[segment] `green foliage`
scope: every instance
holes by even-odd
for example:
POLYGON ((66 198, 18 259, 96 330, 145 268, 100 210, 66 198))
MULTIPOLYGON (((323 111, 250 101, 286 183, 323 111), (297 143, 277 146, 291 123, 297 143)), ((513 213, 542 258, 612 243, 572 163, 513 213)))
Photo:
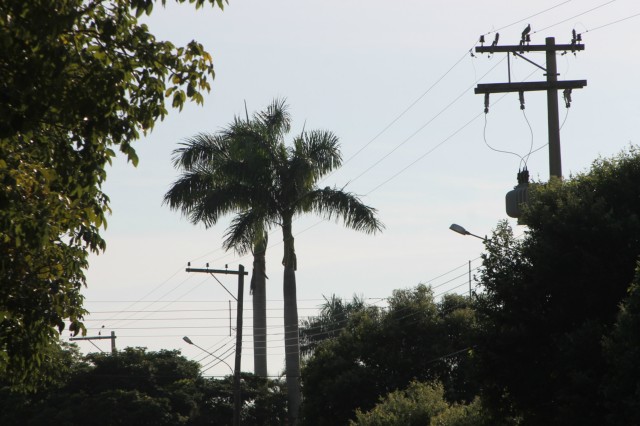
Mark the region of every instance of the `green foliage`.
POLYGON ((365 309, 365 303, 363 298, 356 296, 350 301, 346 302, 333 294, 328 300, 325 296, 325 302, 322 306, 318 316, 303 320, 300 325, 300 347, 301 355, 306 358, 311 356, 320 343, 328 339, 336 338, 347 324, 350 317, 365 309))
POLYGON ((430 426, 496 426, 501 424, 508 425, 517 425, 517 422, 513 421, 501 423, 494 420, 484 411, 480 398, 475 398, 470 404, 451 404, 444 410, 430 419, 430 426))
POLYGON ((440 382, 430 382, 426 383, 413 381, 406 389, 392 392, 383 397, 373 409, 367 412, 356 410, 356 419, 349 422, 351 426, 465 426, 493 426, 497 425, 483 410, 480 399, 476 397, 470 404, 448 403, 444 396, 444 388, 440 382))
POLYGON ((467 297, 456 295, 447 295, 438 304, 433 301, 433 293, 430 288, 420 285, 412 290, 395 290, 386 311, 374 306, 364 306, 351 313, 340 334, 319 344, 303 369, 304 397, 303 412, 306 424, 315 425, 343 424, 353 417, 356 410, 366 411, 372 409, 379 398, 397 389, 404 389, 414 380, 426 382, 437 380, 443 384, 444 394, 448 401, 470 402, 478 392, 478 384, 474 379, 473 352, 472 347, 476 330, 476 322, 473 304, 467 297))
POLYGON ((356 426, 421 426, 429 424, 430 420, 448 407, 444 399, 444 391, 442 385, 437 383, 433 384, 413 382, 405 390, 395 391, 388 394, 371 410, 365 413, 359 410, 356 411, 356 421, 350 421, 349 425, 356 426))
POLYGON ((198 134, 190 138, 174 151, 173 163, 182 173, 165 195, 164 202, 172 209, 179 210, 194 224, 201 223, 208 227, 215 225, 223 215, 237 214, 227 232, 224 247, 243 254, 253 249, 255 244, 260 242, 263 232, 290 222, 292 217, 301 213, 314 212, 328 219, 341 218, 348 227, 367 232, 378 232, 383 226, 376 217, 374 209, 362 204, 355 195, 332 188, 319 189, 316 185, 320 178, 341 165, 338 139, 333 133, 322 130, 308 130, 294 137, 292 146, 286 146, 285 137, 291 128, 291 120, 285 100, 275 99, 266 109, 245 120, 237 116, 227 128, 215 134, 198 134))
POLYGON ((615 158, 597 160, 588 173, 578 175, 564 182, 553 180, 548 184, 535 186, 530 196, 531 202, 523 217, 529 228, 523 241, 515 241, 511 230, 504 222, 499 225, 487 247, 481 279, 485 290, 479 300, 478 309, 482 332, 476 352, 481 363, 481 370, 485 386, 483 399, 497 415, 521 415, 524 424, 564 424, 603 425, 608 411, 602 397, 603 383, 607 368, 602 341, 616 321, 619 307, 634 276, 635 265, 640 251, 640 154, 635 147, 615 158))
MULTIPOLYGON (((109 199, 100 189, 106 178, 105 168, 119 148, 134 165, 139 161, 131 144, 166 116, 165 97, 171 97, 173 107, 181 108, 188 99, 202 104, 204 92, 209 91, 213 70, 211 56, 195 40, 182 48, 156 39, 136 17, 150 12, 154 2, 150 0, 4 0, 0 5, 0 375, 25 389, 35 389, 39 382, 37 371, 68 320, 73 333, 84 332, 81 288, 85 285, 88 252, 104 251, 105 244, 98 231, 105 226, 109 199)), ((189 0, 199 8, 205 0, 189 0)), ((208 1, 221 7, 223 1, 208 1)))
POLYGON ((613 331, 605 340, 604 344, 608 370, 606 375, 603 394, 608 412, 608 424, 615 425, 626 425, 636 423, 640 417, 640 366, 638 362, 640 358, 640 265, 637 266, 634 281, 630 287, 628 295, 621 307, 613 331))
MULTIPOLYGON (((4 425, 48 425, 53 424, 76 425, 111 425, 115 424, 166 425, 231 425, 233 416, 233 378, 229 376, 220 380, 202 378, 198 363, 187 360, 176 351, 147 352, 144 348, 127 348, 117 354, 91 354, 84 360, 75 360, 66 375, 55 385, 34 394, 13 393, 7 388, 0 389, 0 423, 4 425)), ((242 374, 242 424, 256 424, 274 426, 282 424, 286 415, 284 388, 280 382, 259 378, 249 374, 242 374)))

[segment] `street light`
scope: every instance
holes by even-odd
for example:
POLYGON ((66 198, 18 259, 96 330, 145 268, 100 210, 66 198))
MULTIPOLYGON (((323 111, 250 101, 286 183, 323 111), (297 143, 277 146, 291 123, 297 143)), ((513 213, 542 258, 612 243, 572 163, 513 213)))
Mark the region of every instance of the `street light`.
POLYGON ((212 353, 196 344, 187 336, 184 336, 183 339, 185 342, 198 348, 226 365, 231 371, 234 378, 234 401, 233 424, 235 426, 240 426, 241 399, 240 378, 240 369, 237 369, 234 373, 234 371, 228 363, 221 358, 212 353))
MULTIPOLYGON (((454 223, 450 225, 449 229, 457 233, 465 236, 468 235, 475 237, 482 240, 484 242, 488 241, 486 237, 481 237, 470 232, 460 225, 454 223)), ((471 264, 470 260, 468 264, 469 266, 469 296, 472 297, 472 285, 471 264)))
POLYGON ((231 371, 231 372, 233 376, 234 372, 231 366, 225 361, 219 357, 205 349, 194 343, 188 336, 184 336, 183 339, 185 342, 198 348, 216 359, 220 362, 224 363, 231 371))
POLYGON ((486 237, 481 237, 470 232, 460 225, 454 223, 448 228, 451 230, 462 235, 470 235, 477 238, 482 240, 485 241, 487 240, 486 237))

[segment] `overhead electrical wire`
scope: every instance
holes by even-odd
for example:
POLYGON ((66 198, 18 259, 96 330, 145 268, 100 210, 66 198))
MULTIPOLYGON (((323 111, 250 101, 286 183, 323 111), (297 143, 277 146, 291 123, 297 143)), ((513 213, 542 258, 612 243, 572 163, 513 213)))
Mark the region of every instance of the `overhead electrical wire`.
MULTIPOLYGON (((206 279, 203 279, 195 285, 192 289, 184 293, 177 299, 178 301, 182 298, 185 297, 196 289, 206 281, 206 279)), ((123 325, 131 324, 131 320, 122 324, 122 322, 115 323, 118 324, 117 328, 123 328, 123 325)), ((181 284, 170 291, 167 295, 176 290, 186 282, 190 277, 188 279, 184 280, 181 284)), ((170 305, 175 302, 167 302, 162 308, 166 307, 170 305)), ((155 301, 146 306, 148 307, 152 306, 156 303, 161 303, 155 301)), ((145 315, 139 319, 144 319, 150 315, 145 315)), ((113 328, 116 326, 112 325, 108 328, 113 328)))
POLYGON ((505 58, 503 58, 492 67, 479 79, 474 82, 472 86, 466 88, 448 104, 433 116, 425 123, 398 144, 366 169, 355 177, 350 180, 349 184, 356 181, 379 164, 384 160, 414 137, 457 102, 473 88, 477 82, 481 80, 494 70, 499 64, 503 62, 505 58))
POLYGON ((138 303, 142 303, 146 298, 160 289, 181 271, 181 269, 178 269, 170 276, 139 299, 136 301, 131 302, 131 304, 125 308, 125 310, 134 306, 138 303))
MULTIPOLYGON (((367 143, 345 161, 343 165, 347 163, 357 156, 380 136, 384 133, 403 116, 410 110, 444 79, 451 71, 457 67, 468 54, 467 50, 443 75, 442 75, 425 91, 417 98, 397 116, 367 143)), ((221 248, 218 248, 194 259, 194 261, 200 260, 212 254, 221 250, 221 248)), ((214 261, 218 261, 232 254, 227 253, 214 261)), ((449 108, 451 104, 435 116, 432 120, 449 108)), ((427 123, 414 133, 416 134, 430 123, 427 123)), ((281 244, 280 241, 268 247, 270 248, 281 244)), ((356 179, 369 170, 368 168, 367 170, 356 177, 356 179)), ((462 95, 461 95, 453 101, 452 104, 456 102, 462 95)), ((415 135, 415 134, 405 140, 403 144, 415 135)), ((244 255, 240 259, 247 257, 249 255, 244 255)), ((317 225, 313 225, 308 229, 317 225)), ((399 146, 394 149, 394 150, 399 148, 399 146)), ((390 152, 387 156, 391 154, 390 152)))
MULTIPOLYGON (((388 129, 412 108, 461 62, 467 54, 467 51, 463 56, 434 83, 404 110, 397 116, 375 136, 355 153, 346 160, 343 164, 348 162, 360 153, 388 129)), ((573 0, 567 0, 556 5, 500 28, 496 30, 489 31, 486 35, 505 29, 523 22, 531 18, 545 13, 572 1, 573 0)), ((367 172, 399 147, 398 146, 355 178, 350 180, 349 183, 354 181, 367 172)), ((617 0, 612 0, 593 8, 567 19, 569 20, 605 6, 617 0)), ((624 18, 615 22, 598 27, 597 29, 640 15, 640 14, 624 18)), ((560 24, 566 22, 566 20, 557 23, 543 29, 546 29, 560 24)), ((303 232, 317 225, 316 223, 303 231, 303 232)), ((231 256, 231 254, 225 254, 222 258, 231 256)), ((205 254, 197 259, 206 258, 205 254)), ((421 127, 416 133, 422 129, 421 127)), ((275 244, 277 246, 280 242, 275 244)), ((404 144, 405 141, 400 145, 404 144)), ((394 175, 391 179, 395 177, 394 175)), ((219 251, 219 249, 214 251, 219 251)))
MULTIPOLYGON (((595 7, 569 18, 546 27, 541 30, 535 32, 539 32, 544 30, 561 24, 567 21, 591 12, 595 10, 599 9, 612 3, 617 0, 612 0, 605 3, 599 5, 595 7)), ((492 30, 484 35, 504 29, 522 22, 532 17, 537 16, 541 14, 556 8, 563 5, 567 3, 572 0, 568 0, 559 4, 523 19, 515 22, 506 26, 502 27, 497 30, 492 30)), ((376 187, 365 194, 365 196, 371 193, 395 178, 418 161, 414 161, 406 167, 399 172, 392 176, 381 184, 376 187)), ((626 20, 640 15, 639 13, 618 20, 595 28, 590 31, 592 31, 622 22, 626 20)), ((320 220, 319 222, 306 228, 302 231, 297 233, 297 235, 310 229, 322 223, 320 220)), ((419 160, 428 154, 429 154, 433 151, 430 151, 418 159, 419 160)), ((531 151, 530 155, 536 152, 541 148, 538 149, 531 151)), ((439 144, 435 148, 439 147, 442 143, 446 142, 449 138, 439 144)), ((395 147, 388 155, 392 152, 399 147, 395 147)), ((355 179, 351 179, 349 183, 353 182, 355 179)), ((366 169, 364 173, 365 173, 370 169, 366 169)), ((382 160, 378 160, 377 164, 382 160)), ((356 179, 361 176, 359 174, 356 179)), ((467 126, 465 125, 463 128, 467 126)))
POLYGON ((522 161, 521 166, 523 162, 524 164, 524 168, 527 169, 527 164, 529 159, 533 152, 534 138, 534 134, 533 129, 524 109, 522 109, 522 113, 526 123, 528 126, 530 133, 530 145, 528 154, 522 159, 522 161))
MULTIPOLYGON (((458 66, 468 54, 466 50, 463 55, 442 75, 426 90, 379 132, 368 142, 344 162, 344 165, 358 155, 392 126, 430 92, 434 88, 457 66, 458 66)), ((500 28, 496 31, 510 27, 533 17, 540 15, 570 2, 572 0, 567 0, 549 8, 520 20, 500 28)), ((200 260, 222 249, 220 247, 193 260, 200 260)), ((403 171, 407 169, 405 168, 399 173, 391 177, 391 178, 369 192, 370 193, 394 178, 403 171)), ((371 169, 372 166, 356 177, 356 179, 371 169)), ((228 252, 222 258, 232 256, 228 252)), ((387 156, 400 147, 399 146, 386 155, 387 156)), ((417 133, 429 123, 427 123, 415 133, 417 133)), ((413 135, 406 139, 401 145, 405 143, 413 135)), ((313 225, 305 230, 307 230, 317 225, 313 225)), ((375 163, 378 164, 382 159, 375 163)), ((494 31, 490 31, 487 35, 494 31)), ((438 115, 445 111, 443 110, 438 115)))
POLYGON ((456 67, 468 56, 467 50, 444 74, 443 74, 425 91, 408 106, 388 124, 371 139, 353 154, 344 161, 342 165, 345 165, 358 155, 382 135, 409 111, 433 89, 456 67))
MULTIPOLYGON (((155 321, 164 320, 168 321, 185 320, 227 320, 229 317, 218 317, 214 318, 210 317, 184 318, 150 318, 146 317, 140 318, 121 318, 120 321, 128 321, 132 322, 139 321, 155 321)), ((432 289, 441 287, 459 278, 467 275, 467 271, 463 274, 438 284, 431 284, 439 279, 468 265, 466 263, 451 270, 432 278, 427 281, 432 289)), ((192 312, 195 310, 169 310, 167 311, 159 310, 153 311, 141 311, 147 313, 183 312, 185 311, 192 312)), ((91 318, 86 322, 109 322, 111 318, 91 318)), ((197 310, 203 312, 222 311, 227 312, 227 308, 222 309, 205 309, 197 310)), ((308 310, 317 310, 317 307, 300 307, 299 311, 308 310)), ((365 300, 372 300, 383 301, 388 298, 365 298, 365 300)), ((268 316, 268 319, 283 319, 283 317, 268 316)), ((216 302, 221 303, 227 303, 227 301, 204 301, 208 303, 216 302)), ((281 328, 280 324, 266 327, 269 328, 281 328)), ((276 308, 271 308, 267 310, 274 310, 279 311, 282 309, 276 308)), ((158 329, 158 327, 144 327, 147 329, 158 329)), ((219 326, 216 328, 225 328, 228 326, 219 326)), ((478 260, 480 257, 470 260, 473 261, 478 260)), ((476 267, 471 270, 474 271, 480 267, 476 267)), ((121 329, 131 329, 122 326, 121 329)), ((189 328, 189 326, 179 327, 182 328, 189 328)), ((319 301, 327 299, 314 299, 319 301)), ((190 301, 193 302, 203 302, 201 301, 190 301)), ((311 319, 313 316, 309 316, 311 319)))
MULTIPOLYGON (((430 87, 397 116, 381 131, 372 139, 347 160, 345 163, 349 161, 361 152, 389 128, 394 124, 427 94, 462 61, 462 57, 430 87)), ((369 191, 366 195, 370 194, 399 175, 420 160, 450 139, 480 116, 478 115, 464 125, 440 143, 417 159, 383 182, 369 191)), ((486 34, 504 29, 522 22, 530 18, 541 14, 570 2, 569 0, 547 9, 516 22, 492 31, 486 34)), ((612 0, 582 13, 537 31, 538 32, 560 24, 605 6, 616 1, 612 0)), ((585 32, 592 32, 627 20, 635 17, 640 16, 640 13, 638 13, 588 30, 585 32)), ((132 306, 138 303, 142 303, 147 296, 157 291, 180 271, 178 270, 157 287, 139 300, 132 303, 132 306)), ((322 222, 318 223, 307 228, 300 233, 310 229, 322 222)), ((528 156, 532 154, 543 147, 531 151, 528 156)), ((211 252, 196 259, 204 258, 212 252, 211 252)), ((220 249, 213 251, 214 252, 219 251, 220 249)))
POLYGON ((587 29, 584 33, 593 32, 597 30, 617 24, 636 17, 640 16, 640 12, 639 12, 632 15, 616 20, 611 22, 591 29, 587 29))
POLYGON ((527 17, 519 20, 512 23, 486 33, 483 35, 488 35, 505 29, 527 21, 532 18, 540 15, 557 8, 568 3, 573 0, 566 0, 556 5, 534 14, 527 17))
POLYGON ((493 147, 488 143, 486 135, 486 131, 488 123, 488 119, 487 118, 488 114, 485 113, 484 122, 483 135, 483 139, 486 146, 491 150, 496 152, 501 153, 512 155, 513 155, 519 158, 521 162, 524 161, 523 157, 516 153, 511 151, 504 150, 498 149, 493 147))
POLYGON ((613 3, 618 0, 611 0, 609 1, 604 3, 585 11, 571 17, 563 20, 556 23, 543 28, 539 30, 533 31, 533 34, 544 31, 572 20, 576 18, 584 15, 613 3))

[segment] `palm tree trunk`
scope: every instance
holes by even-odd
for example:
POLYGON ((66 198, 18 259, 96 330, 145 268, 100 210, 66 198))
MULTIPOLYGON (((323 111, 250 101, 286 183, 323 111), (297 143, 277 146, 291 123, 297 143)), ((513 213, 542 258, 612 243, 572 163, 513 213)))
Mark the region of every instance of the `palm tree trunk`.
POLYGON ((267 353, 266 349, 267 337, 266 329, 267 325, 266 316, 266 273, 265 250, 259 250, 256 244, 256 249, 254 253, 254 257, 251 287, 253 298, 253 331, 254 353, 254 375, 261 377, 267 378, 267 353))
POLYGON ((292 217, 283 217, 283 226, 284 256, 283 263, 284 267, 283 288, 284 309, 285 347, 285 361, 288 401, 288 408, 289 426, 297 426, 301 402, 300 369, 300 363, 296 285, 296 279, 295 275, 296 267, 296 260, 294 242, 291 229, 292 217))

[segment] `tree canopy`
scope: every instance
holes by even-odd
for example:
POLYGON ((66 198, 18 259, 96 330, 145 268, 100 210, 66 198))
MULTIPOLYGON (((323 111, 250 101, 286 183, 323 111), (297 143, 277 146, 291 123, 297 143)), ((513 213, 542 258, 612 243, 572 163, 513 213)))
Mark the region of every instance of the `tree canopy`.
POLYGON ((478 397, 468 404, 449 403, 445 400, 443 385, 437 382, 425 383, 412 381, 406 389, 394 391, 381 398, 374 408, 367 412, 356 410, 356 419, 349 422, 350 426, 484 426, 492 426, 496 424, 482 410, 480 401, 478 397))
MULTIPOLYGON (((61 350, 62 356, 70 359, 69 368, 57 381, 35 393, 26 394, 12 391, 0 383, 0 423, 4 425, 47 425, 54 424, 77 425, 111 425, 115 424, 140 425, 231 425, 233 417, 233 381, 231 376, 219 379, 202 377, 199 364, 185 358, 177 351, 163 350, 151 353, 143 348, 126 348, 116 354, 93 353, 81 359, 67 349, 61 350)), ((279 381, 270 380, 243 373, 242 378, 242 406, 241 417, 243 424, 279 425, 283 423, 286 415, 284 385, 279 381)))
MULTIPOLYGON (((396 290, 390 298, 388 311, 375 306, 362 305, 360 310, 349 313, 346 323, 337 336, 334 329, 330 338, 317 345, 303 368, 304 398, 303 411, 305 424, 314 425, 344 424, 354 418, 357 408, 364 412, 371 410, 381 398, 393 391, 407 388, 412 381, 429 382, 435 380, 441 381, 446 400, 450 402, 470 402, 478 392, 478 386, 474 379, 471 353, 476 325, 474 307, 468 297, 456 295, 446 295, 438 304, 434 301, 432 291, 423 284, 413 289, 396 290)), ((334 320, 338 323, 343 322, 344 318, 340 313, 334 320)), ((325 329, 329 322, 328 318, 323 318, 322 323, 325 329)))
POLYGON ((640 154, 635 147, 613 158, 596 160, 588 172, 574 176, 563 182, 555 180, 534 186, 523 219, 528 227, 523 240, 516 240, 509 226, 502 222, 487 245, 480 281, 485 290, 479 296, 478 309, 482 334, 477 350, 485 389, 485 400, 495 411, 522 416, 524 424, 566 424, 599 425, 606 424, 608 402, 603 396, 608 369, 603 342, 611 332, 618 317, 619 307, 627 295, 640 251, 640 154))
MULTIPOLYGON (((137 17, 150 13, 155 2, 151 0, 7 0, 0 3, 0 349, 0 375, 10 377, 16 385, 31 389, 38 383, 37 370, 68 319, 72 333, 83 332, 82 318, 84 314, 81 291, 85 281, 88 253, 104 250, 105 244, 99 233, 109 209, 109 198, 100 190, 106 178, 105 167, 119 149, 134 165, 138 161, 132 143, 167 115, 165 99, 169 98, 172 107, 180 109, 188 99, 201 104, 214 76, 212 59, 200 43, 193 41, 181 47, 156 39, 137 17)), ((222 0, 190 0, 197 8, 207 2, 222 7, 222 0)))

